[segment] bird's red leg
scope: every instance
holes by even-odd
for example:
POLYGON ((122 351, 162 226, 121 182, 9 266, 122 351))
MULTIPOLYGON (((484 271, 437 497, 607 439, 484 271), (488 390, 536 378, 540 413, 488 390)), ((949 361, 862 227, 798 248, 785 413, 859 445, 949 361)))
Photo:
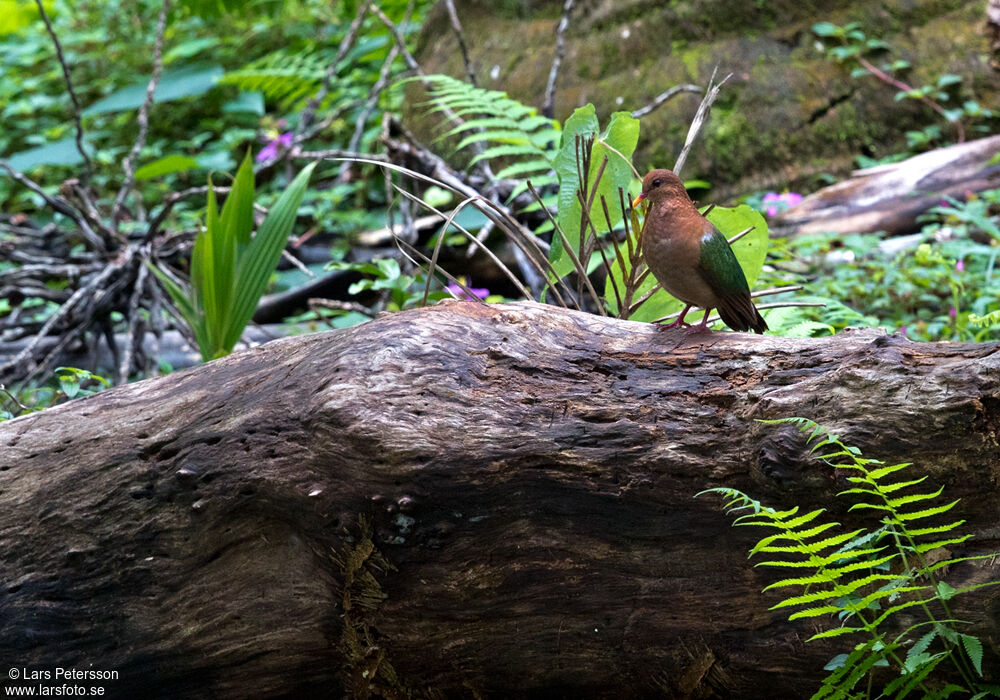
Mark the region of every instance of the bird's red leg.
POLYGON ((669 324, 662 324, 659 326, 659 330, 668 330, 683 326, 688 328, 690 324, 684 322, 684 318, 687 312, 691 309, 692 305, 688 304, 682 311, 677 319, 669 324))

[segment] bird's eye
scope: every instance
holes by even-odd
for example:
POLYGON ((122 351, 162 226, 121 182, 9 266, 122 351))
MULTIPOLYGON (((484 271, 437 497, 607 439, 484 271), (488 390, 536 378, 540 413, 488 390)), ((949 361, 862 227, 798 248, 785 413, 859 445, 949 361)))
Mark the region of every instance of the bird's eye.
POLYGON ((653 188, 660 187, 663 183, 662 179, 654 179, 652 183, 653 188))

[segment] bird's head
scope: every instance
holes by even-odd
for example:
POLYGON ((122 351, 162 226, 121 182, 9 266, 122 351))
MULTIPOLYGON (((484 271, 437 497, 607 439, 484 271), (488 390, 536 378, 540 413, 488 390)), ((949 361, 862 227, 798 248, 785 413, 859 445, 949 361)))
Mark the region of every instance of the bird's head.
POLYGON ((673 171, 665 169, 657 169, 648 173, 643 179, 642 191, 632 203, 633 207, 637 206, 641 202, 647 200, 654 204, 660 201, 669 201, 675 198, 686 200, 690 199, 683 184, 673 171))

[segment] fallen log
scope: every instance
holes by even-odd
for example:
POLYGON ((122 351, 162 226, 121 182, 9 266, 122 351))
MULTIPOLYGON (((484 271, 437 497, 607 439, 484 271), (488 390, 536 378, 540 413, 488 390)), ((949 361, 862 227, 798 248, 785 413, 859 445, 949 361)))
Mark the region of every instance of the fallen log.
POLYGON ((771 234, 782 236, 830 232, 841 233, 885 232, 889 234, 906 234, 919 229, 918 217, 942 202, 945 195, 963 199, 966 195, 1000 187, 1000 163, 990 163, 991 158, 1000 152, 1000 134, 927 152, 902 161, 856 171, 846 180, 822 189, 806 197, 794 207, 779 213, 771 220, 771 234))
MULTIPOLYGON (((813 629, 768 609, 781 596, 760 590, 774 579, 746 561, 752 534, 732 527, 713 499, 692 496, 720 484, 743 489, 777 506, 822 506, 843 517, 842 479, 808 457, 797 431, 755 421, 802 414, 826 424, 874 458, 912 461, 953 499, 974 538, 953 553, 996 551, 1000 545, 1000 345, 915 343, 874 330, 849 331, 828 339, 790 339, 725 332, 688 334, 531 303, 492 305, 448 301, 427 309, 388 315, 352 329, 282 339, 193 369, 120 387, 0 425, 0 658, 24 670, 65 667, 117 670, 120 678, 104 683, 107 697, 803 697, 815 690, 827 660, 847 646, 834 640, 804 644, 813 629)), ((959 600, 957 614, 985 639, 992 673, 1000 634, 1000 590, 989 588, 959 600)), ((1000 564, 988 559, 955 567, 949 579, 956 587, 999 577, 1000 564)))

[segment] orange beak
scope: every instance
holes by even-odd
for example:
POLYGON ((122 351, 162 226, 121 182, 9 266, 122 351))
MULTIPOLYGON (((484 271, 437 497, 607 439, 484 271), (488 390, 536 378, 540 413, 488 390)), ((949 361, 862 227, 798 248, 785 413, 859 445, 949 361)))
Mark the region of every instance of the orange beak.
POLYGON ((632 208, 636 208, 641 202, 647 199, 647 195, 645 193, 641 193, 635 197, 632 203, 632 208))

